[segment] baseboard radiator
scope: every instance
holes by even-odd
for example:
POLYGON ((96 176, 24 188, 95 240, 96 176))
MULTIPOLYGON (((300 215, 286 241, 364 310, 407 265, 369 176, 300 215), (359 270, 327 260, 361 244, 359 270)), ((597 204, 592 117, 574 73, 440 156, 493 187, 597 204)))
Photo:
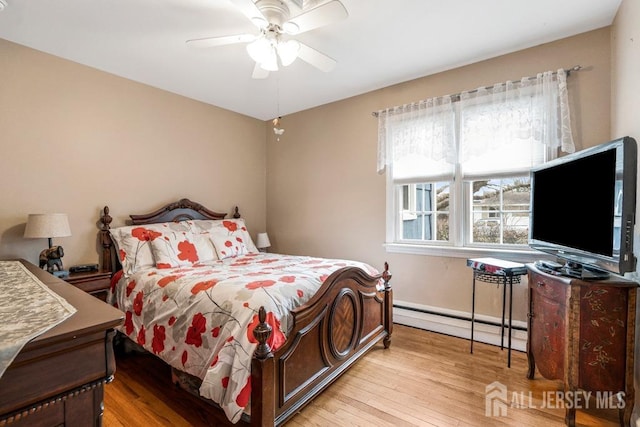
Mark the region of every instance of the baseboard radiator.
MULTIPOLYGON (((399 301, 394 301, 393 318, 395 323, 449 335, 469 340, 471 332, 471 313, 399 301)), ((500 346, 501 341, 500 330, 501 318, 476 314, 474 325, 474 341, 500 346)), ((527 333, 527 322, 513 320, 512 325, 513 332, 512 339, 512 350, 526 351, 527 333)), ((506 348, 508 340, 508 313, 507 313, 504 342, 506 348)))

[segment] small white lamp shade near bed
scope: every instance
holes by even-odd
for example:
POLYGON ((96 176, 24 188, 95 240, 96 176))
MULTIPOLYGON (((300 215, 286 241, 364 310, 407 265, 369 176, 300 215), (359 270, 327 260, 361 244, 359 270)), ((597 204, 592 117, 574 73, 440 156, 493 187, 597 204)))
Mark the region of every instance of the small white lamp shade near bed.
POLYGON ((52 248, 52 238, 57 237, 64 237, 71 236, 70 228, 67 214, 61 213, 51 213, 49 214, 29 214, 24 234, 24 238, 47 238, 49 243, 49 248, 52 248))
POLYGON ((258 233, 257 237, 256 246, 261 252, 266 252, 266 248, 270 247, 271 245, 268 235, 265 231, 264 233, 258 233))
POLYGON ((39 268, 45 268, 51 273, 62 278, 68 275, 68 271, 64 270, 61 258, 65 255, 62 246, 52 246, 52 238, 57 237, 64 237, 71 236, 70 228, 67 214, 56 213, 50 214, 29 214, 24 234, 25 238, 48 238, 48 249, 44 249, 40 254, 39 259, 39 268))

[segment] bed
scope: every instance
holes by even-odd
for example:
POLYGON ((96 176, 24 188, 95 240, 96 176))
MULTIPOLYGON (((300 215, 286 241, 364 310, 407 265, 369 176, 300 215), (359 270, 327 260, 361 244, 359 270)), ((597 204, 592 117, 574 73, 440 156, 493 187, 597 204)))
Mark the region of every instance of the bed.
POLYGON ((261 253, 256 250, 237 207, 230 218, 187 199, 182 199, 149 213, 130 215, 130 225, 112 229, 109 208, 105 207, 99 220, 103 268, 114 272, 108 300, 126 313, 121 333, 171 365, 177 383, 211 402, 225 415, 216 419, 216 424, 263 426, 282 425, 377 344, 389 348, 392 331, 392 291, 387 263, 381 273, 367 264, 353 261, 261 253), (152 256, 142 250, 151 249, 152 256))

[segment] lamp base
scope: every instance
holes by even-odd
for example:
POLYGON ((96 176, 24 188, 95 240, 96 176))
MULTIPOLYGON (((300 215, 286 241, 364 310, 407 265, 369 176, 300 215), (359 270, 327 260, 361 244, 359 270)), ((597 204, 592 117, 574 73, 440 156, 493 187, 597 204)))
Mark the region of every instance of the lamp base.
POLYGON ((69 276, 69 271, 67 270, 61 270, 59 271, 54 271, 52 274, 56 277, 61 278, 65 278, 69 276))
POLYGON ((47 270, 48 272, 53 274, 56 271, 63 271, 63 267, 61 259, 64 255, 63 247, 59 246, 54 246, 44 250, 40 253, 39 260, 39 267, 47 270))

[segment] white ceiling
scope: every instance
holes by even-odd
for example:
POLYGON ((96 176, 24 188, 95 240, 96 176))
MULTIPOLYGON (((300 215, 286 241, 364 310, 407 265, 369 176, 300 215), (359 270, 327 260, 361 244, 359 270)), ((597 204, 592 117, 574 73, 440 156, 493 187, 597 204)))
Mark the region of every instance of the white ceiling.
POLYGON ((267 120, 416 78, 606 26, 612 23, 621 0, 341 0, 350 16, 345 20, 298 35, 297 39, 337 60, 337 66, 332 72, 325 73, 300 60, 262 80, 251 79, 253 64, 243 44, 196 49, 185 44, 185 40, 257 31, 252 23, 228 0, 1 0, 8 4, 0 14, 0 38, 20 44, 136 81, 256 118, 267 120))

